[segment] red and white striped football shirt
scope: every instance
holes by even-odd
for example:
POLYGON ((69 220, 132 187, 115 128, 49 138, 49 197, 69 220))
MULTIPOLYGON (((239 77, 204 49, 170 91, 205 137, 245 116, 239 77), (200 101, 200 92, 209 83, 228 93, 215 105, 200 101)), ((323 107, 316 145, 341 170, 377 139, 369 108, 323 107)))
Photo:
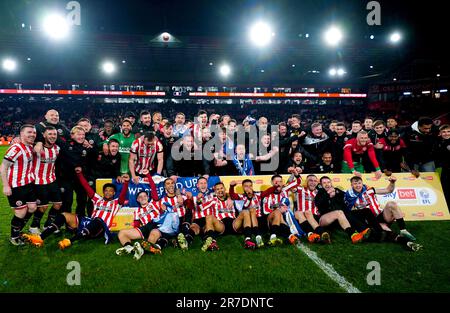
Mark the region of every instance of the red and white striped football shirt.
POLYGON ((357 208, 362 208, 369 207, 372 212, 376 216, 382 212, 383 211, 380 207, 380 205, 376 196, 376 193, 374 188, 368 188, 363 194, 362 196, 363 200, 359 198, 356 199, 355 206, 357 208))
POLYGON ((35 180, 35 185, 46 185, 51 183, 56 180, 55 169, 55 163, 60 151, 60 147, 54 144, 50 149, 44 146, 40 154, 35 154, 34 162, 35 180))
POLYGON ((186 213, 187 208, 186 207, 184 203, 184 200, 185 202, 187 198, 185 195, 181 195, 183 199, 183 204, 181 205, 178 204, 177 200, 177 196, 170 197, 166 195, 167 196, 163 196, 159 201, 159 203, 160 207, 163 203, 168 203, 173 207, 173 211, 177 213, 179 217, 183 217, 186 213))
POLYGON ((253 196, 250 200, 246 195, 242 194, 238 194, 239 198, 244 201, 244 203, 243 207, 246 209, 255 208, 257 218, 262 216, 261 207, 261 193, 259 192, 255 192, 254 191, 253 196))
POLYGON ((9 147, 5 154, 4 159, 13 163, 8 169, 7 174, 9 184, 11 188, 14 188, 24 186, 33 182, 35 178, 34 175, 33 160, 34 156, 33 147, 22 143, 16 143, 9 147))
POLYGON ((141 224, 141 225, 145 225, 149 223, 154 219, 159 216, 161 212, 160 213, 159 201, 155 201, 151 200, 145 207, 138 207, 134 212, 134 220, 139 220, 141 224))
POLYGON ((214 213, 212 207, 213 206, 204 207, 208 205, 211 200, 212 196, 211 194, 206 195, 205 193, 201 204, 197 204, 198 196, 194 196, 193 199, 194 207, 193 216, 193 220, 203 218, 209 215, 213 215, 214 213))
POLYGON ((301 186, 297 188, 297 194, 296 198, 297 202, 297 210, 301 212, 311 211, 314 215, 319 215, 319 213, 314 201, 315 197, 316 196, 318 191, 316 189, 312 191, 307 188, 301 187, 301 186))
POLYGON ((263 199, 263 213, 267 215, 279 207, 281 202, 282 198, 288 198, 289 196, 289 192, 293 189, 298 187, 301 183, 301 179, 300 177, 283 187, 280 193, 273 193, 263 199))
POLYGON ((235 210, 234 207, 230 209, 227 208, 227 204, 228 196, 226 199, 222 200, 217 197, 215 195, 211 197, 207 203, 205 203, 204 208, 205 209, 213 210, 213 215, 219 220, 221 220, 225 218, 230 218, 234 219, 236 218, 235 214, 235 210))
POLYGON ((137 155, 137 158, 135 162, 135 172, 142 175, 142 171, 147 168, 149 171, 153 170, 155 162, 154 161, 157 153, 163 152, 163 147, 160 141, 155 137, 156 143, 149 148, 144 142, 144 135, 134 141, 130 149, 130 153, 133 153, 137 155))
POLYGON ((92 199, 91 199, 94 205, 94 209, 91 218, 95 218, 97 217, 103 220, 109 229, 111 227, 113 219, 118 212, 121 207, 119 203, 119 199, 117 198, 111 200, 107 200, 102 197, 96 193, 92 199))

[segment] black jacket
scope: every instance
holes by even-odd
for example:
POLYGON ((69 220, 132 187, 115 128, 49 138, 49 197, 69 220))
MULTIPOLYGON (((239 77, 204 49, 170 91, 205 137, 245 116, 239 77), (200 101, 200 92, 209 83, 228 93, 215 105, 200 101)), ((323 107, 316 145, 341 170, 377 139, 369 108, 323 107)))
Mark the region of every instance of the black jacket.
POLYGON ((423 164, 434 160, 434 154, 433 150, 436 145, 436 137, 432 134, 427 135, 420 132, 417 127, 417 122, 405 131, 404 138, 407 148, 406 160, 408 165, 412 169, 414 164, 423 164))
POLYGON ((103 143, 103 142, 98 134, 98 133, 89 132, 85 134, 85 138, 88 142, 90 144, 97 150, 98 150, 102 149, 103 143))
POLYGON ((44 142, 43 134, 45 130, 46 127, 51 126, 56 128, 58 136, 57 139, 58 137, 57 145, 61 140, 64 141, 68 141, 70 138, 70 132, 66 126, 62 124, 58 123, 59 124, 52 124, 47 122, 46 120, 35 125, 36 131, 36 137, 35 142, 44 142))
POLYGON ((114 157, 110 154, 106 155, 102 152, 98 154, 98 155, 94 163, 90 167, 90 177, 94 179, 101 178, 115 178, 120 176, 120 172, 121 156, 118 152, 114 157))
POLYGON ((445 140, 441 139, 436 143, 436 146, 434 150, 435 155, 436 165, 437 167, 441 167, 448 170, 450 169, 450 139, 445 140))
POLYGON ((327 213, 337 210, 341 210, 345 213, 346 207, 344 199, 345 192, 335 187, 336 194, 332 199, 324 188, 320 188, 315 198, 315 204, 321 216, 327 213))
POLYGON ((61 177, 65 179, 75 179, 76 177, 74 169, 77 167, 81 167, 84 173, 88 173, 88 164, 92 164, 95 159, 97 155, 96 149, 92 148, 86 148, 82 145, 70 139, 67 143, 60 143, 60 154, 58 158, 61 162, 60 163, 61 169, 59 172, 61 177))

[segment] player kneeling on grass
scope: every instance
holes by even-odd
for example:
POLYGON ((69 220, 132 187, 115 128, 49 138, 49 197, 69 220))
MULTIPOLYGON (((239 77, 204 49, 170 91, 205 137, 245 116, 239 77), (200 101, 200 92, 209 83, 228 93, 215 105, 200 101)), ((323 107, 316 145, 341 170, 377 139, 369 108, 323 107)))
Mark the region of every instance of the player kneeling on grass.
POLYGON ((178 214, 180 222, 180 228, 177 237, 175 241, 175 245, 178 245, 183 251, 188 250, 188 245, 193 241, 192 233, 190 230, 190 223, 192 219, 192 200, 188 199, 188 195, 183 195, 180 190, 176 188, 176 183, 175 179, 167 178, 164 182, 164 193, 160 200, 160 204, 165 203, 169 204, 173 207, 173 211, 178 214))
POLYGON ((45 228, 41 235, 24 235, 26 239, 36 246, 42 246, 45 239, 50 235, 61 228, 65 223, 69 229, 75 230, 75 235, 69 239, 65 238, 58 242, 58 247, 62 250, 72 245, 73 242, 83 239, 92 239, 97 238, 103 235, 105 238, 105 244, 109 243, 111 239, 110 229, 114 217, 118 212, 124 203, 128 187, 128 179, 125 179, 119 198, 114 198, 116 191, 115 185, 106 183, 103 187, 103 197, 95 193, 83 175, 80 167, 76 167, 75 171, 81 184, 86 191, 88 196, 94 202, 94 209, 91 217, 79 216, 75 214, 65 212, 56 216, 54 221, 49 226, 45 228))
POLYGON ((205 177, 199 177, 197 183, 197 187, 198 193, 194 196, 189 192, 186 193, 189 200, 187 203, 192 213, 192 221, 189 227, 188 234, 184 236, 190 245, 196 235, 204 234, 204 231, 206 223, 206 216, 211 215, 210 210, 203 210, 202 204, 207 201, 211 194, 211 192, 208 186, 208 179, 205 177))
POLYGON ((237 233, 236 229, 241 227, 243 222, 243 214, 240 218, 236 219, 234 204, 233 200, 228 197, 224 184, 221 181, 214 185, 214 195, 208 198, 208 200, 200 204, 201 210, 209 213, 206 217, 206 223, 204 231, 204 242, 202 246, 202 251, 212 250, 218 250, 219 248, 216 240, 219 235, 226 234, 235 234, 237 233))
POLYGON ((175 209, 170 203, 166 202, 161 204, 161 214, 154 219, 151 227, 152 227, 147 241, 144 240, 142 243, 142 247, 144 250, 153 254, 162 254, 161 250, 168 245, 169 241, 175 238, 179 232, 180 220, 179 214, 177 213, 175 209))
MULTIPOLYGON (((237 194, 234 189, 236 184, 235 181, 230 182, 230 191, 229 189, 230 197, 234 200, 240 200, 244 201, 243 206, 243 210, 239 215, 248 213, 249 217, 245 216, 243 225, 244 241, 244 248, 253 249, 255 245, 259 248, 264 247, 264 240, 263 242, 260 226, 258 220, 262 218, 263 215, 261 211, 261 199, 271 194, 275 189, 275 187, 269 188, 262 192, 255 192, 253 189, 253 182, 249 179, 244 179, 242 182, 243 194, 237 194), (252 234, 256 238, 254 243, 251 238, 252 234)), ((266 225, 267 221, 265 221, 266 225)))
POLYGON ((263 202, 262 206, 264 215, 259 224, 268 223, 270 233, 271 233, 268 245, 273 246, 278 245, 283 243, 283 241, 280 237, 288 237, 292 244, 296 244, 298 239, 295 235, 290 236, 290 230, 284 219, 282 213, 286 211, 284 209, 283 212, 279 209, 282 204, 281 201, 284 198, 289 199, 289 193, 301 184, 301 168, 295 168, 292 173, 291 178, 296 178, 285 185, 281 176, 279 175, 273 175, 271 179, 272 187, 268 189, 271 191, 269 195, 263 198, 263 202))
POLYGON ((134 228, 128 229, 120 230, 118 234, 118 238, 122 246, 122 247, 116 250, 116 255, 129 254, 134 252, 134 259, 139 260, 145 252, 139 242, 135 242, 132 246, 132 240, 140 239, 144 240, 149 237, 150 233, 157 225, 154 221, 161 213, 159 201, 155 185, 151 175, 147 174, 151 190, 151 200, 146 191, 142 190, 137 194, 136 199, 139 206, 134 213, 134 220, 133 224, 134 228))
POLYGON ((406 228, 403 213, 396 202, 392 201, 387 202, 383 210, 375 194, 384 195, 392 193, 395 189, 395 183, 397 179, 393 176, 389 177, 389 185, 385 188, 370 188, 365 185, 361 177, 355 176, 350 179, 351 184, 351 188, 345 192, 345 202, 347 206, 347 210, 351 211, 355 217, 368 224, 373 230, 372 238, 376 241, 389 241, 398 243, 404 245, 413 251, 417 251, 423 247, 413 241, 417 240, 406 228), (390 227, 395 221, 400 229, 400 234, 395 234, 390 227))
POLYGON ((308 241, 312 243, 321 241, 324 243, 330 243, 331 241, 329 233, 324 230, 319 224, 320 216, 317 208, 314 202, 315 197, 317 194, 318 179, 316 175, 311 174, 306 177, 306 187, 300 186, 297 187, 297 193, 296 198, 297 204, 296 209, 294 214, 299 223, 302 230, 306 232, 308 239, 308 241))
POLYGON ((342 229, 346 232, 352 241, 352 243, 358 243, 369 237, 370 233, 370 228, 366 228, 359 232, 353 227, 351 225, 348 219, 353 217, 350 214, 346 216, 344 212, 346 208, 344 200, 344 193, 342 190, 333 187, 331 179, 324 175, 320 180, 321 188, 318 192, 315 198, 315 205, 317 206, 320 216, 319 225, 322 227, 326 227, 336 222, 337 221, 342 229))

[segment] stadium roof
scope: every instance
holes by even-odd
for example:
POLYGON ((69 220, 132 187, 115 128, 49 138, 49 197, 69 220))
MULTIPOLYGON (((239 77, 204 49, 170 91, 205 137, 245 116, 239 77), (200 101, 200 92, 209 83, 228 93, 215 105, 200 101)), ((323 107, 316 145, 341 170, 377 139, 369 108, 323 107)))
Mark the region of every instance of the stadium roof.
POLYGON ((445 27, 445 12, 435 9, 432 4, 414 3, 395 1, 381 1, 381 26, 369 26, 366 21, 368 1, 204 1, 131 1, 126 3, 114 1, 81 1, 81 25, 73 27, 70 39, 61 43, 50 42, 38 28, 45 10, 56 9, 64 13, 67 1, 41 1, 5 0, 0 3, 0 56, 13 55, 21 64, 18 72, 13 75, 1 77, 0 81, 61 81, 150 82, 232 84, 261 84, 265 85, 335 83, 367 84, 390 79, 396 76, 412 79, 435 76, 438 71, 442 76, 448 74, 448 64, 442 44, 445 27), (257 49, 247 40, 247 31, 251 22, 263 19, 271 22, 276 33, 271 46, 262 51, 257 49), (339 48, 327 48, 322 39, 322 32, 331 24, 340 24, 345 35, 344 41, 339 48), (99 69, 99 64, 106 59, 113 60, 119 68, 115 76, 105 77, 99 69), (387 42, 388 34, 395 29, 401 30, 405 39, 396 47, 387 42), (348 74, 339 80, 327 76, 331 66, 342 66, 348 74), (217 67, 225 61, 232 66, 232 75, 226 80, 219 76, 217 67), (163 43, 158 36, 167 31, 175 38, 173 42, 163 43), (372 41, 370 35, 376 36, 372 41))

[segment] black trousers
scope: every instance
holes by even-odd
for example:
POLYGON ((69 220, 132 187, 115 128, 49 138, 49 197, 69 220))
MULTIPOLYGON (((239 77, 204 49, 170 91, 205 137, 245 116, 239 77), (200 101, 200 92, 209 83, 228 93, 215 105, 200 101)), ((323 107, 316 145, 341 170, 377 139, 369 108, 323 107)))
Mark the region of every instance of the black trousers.
POLYGON ((73 192, 77 193, 76 194, 76 215, 86 216, 87 194, 86 192, 78 180, 74 178, 64 178, 64 177, 59 180, 59 186, 61 190, 62 199, 62 203, 61 212, 72 212, 73 196, 73 192))

